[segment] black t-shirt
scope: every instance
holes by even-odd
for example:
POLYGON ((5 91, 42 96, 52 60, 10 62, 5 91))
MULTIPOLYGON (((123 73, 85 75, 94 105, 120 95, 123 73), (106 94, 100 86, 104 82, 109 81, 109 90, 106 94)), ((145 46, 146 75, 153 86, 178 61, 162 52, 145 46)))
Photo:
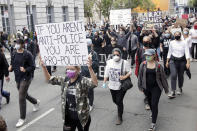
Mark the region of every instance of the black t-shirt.
POLYGON ((147 88, 149 88, 157 86, 156 77, 156 69, 151 69, 147 68, 146 75, 146 82, 147 88))
POLYGON ((15 79, 17 83, 18 82, 22 79, 20 78, 24 78, 23 77, 25 73, 24 73, 20 71, 20 67, 24 67, 24 60, 23 53, 16 53, 15 56, 14 60, 14 64, 13 66, 12 64, 15 75, 15 79))
POLYGON ((169 38, 163 37, 165 38, 162 38, 160 42, 162 43, 162 45, 164 52, 167 51, 168 52, 169 47, 170 43, 173 39, 174 38, 169 38))
POLYGON ((66 108, 68 112, 68 114, 71 119, 78 120, 78 115, 76 107, 77 107, 76 104, 76 89, 75 87, 77 83, 80 79, 81 76, 79 76, 75 82, 71 83, 69 81, 68 87, 66 93, 66 97, 67 95, 66 100, 66 108))

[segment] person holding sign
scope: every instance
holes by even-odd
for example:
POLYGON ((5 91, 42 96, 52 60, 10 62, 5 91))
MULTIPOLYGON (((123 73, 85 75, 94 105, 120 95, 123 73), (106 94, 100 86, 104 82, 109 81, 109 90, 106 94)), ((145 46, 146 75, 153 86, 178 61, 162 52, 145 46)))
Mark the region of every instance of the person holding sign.
POLYGON ((91 79, 81 76, 80 72, 81 70, 79 66, 67 66, 66 69, 66 73, 65 77, 55 76, 51 76, 48 72, 46 67, 40 57, 41 64, 43 69, 46 80, 48 82, 53 85, 57 85, 61 86, 61 90, 62 110, 62 114, 64 123, 63 130, 64 131, 75 131, 77 127, 78 131, 89 131, 89 127, 91 122, 88 100, 88 89, 93 88, 97 87, 98 83, 97 78, 92 68, 92 60, 89 56, 87 63, 91 79))
POLYGON ((19 98, 20 114, 20 118, 17 123, 16 126, 17 128, 22 126, 23 124, 24 126, 26 115, 26 99, 34 105, 33 112, 38 111, 39 107, 40 101, 34 98, 28 94, 28 90, 32 80, 32 76, 33 72, 35 69, 35 65, 32 54, 29 51, 25 50, 24 49, 24 44, 25 44, 23 39, 19 39, 17 42, 16 46, 15 44, 16 52, 13 52, 11 59, 11 63, 9 69, 10 72, 14 71, 17 88, 19 92, 19 98))

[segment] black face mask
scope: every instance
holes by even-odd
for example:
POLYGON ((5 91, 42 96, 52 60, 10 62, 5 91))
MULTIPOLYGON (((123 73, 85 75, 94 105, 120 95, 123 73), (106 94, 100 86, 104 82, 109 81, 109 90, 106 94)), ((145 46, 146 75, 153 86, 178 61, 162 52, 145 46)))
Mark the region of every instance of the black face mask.
POLYGON ((143 42, 144 47, 149 47, 150 46, 150 42, 143 42))
POLYGON ((177 40, 180 40, 181 36, 177 35, 179 36, 175 36, 176 41, 177 40))

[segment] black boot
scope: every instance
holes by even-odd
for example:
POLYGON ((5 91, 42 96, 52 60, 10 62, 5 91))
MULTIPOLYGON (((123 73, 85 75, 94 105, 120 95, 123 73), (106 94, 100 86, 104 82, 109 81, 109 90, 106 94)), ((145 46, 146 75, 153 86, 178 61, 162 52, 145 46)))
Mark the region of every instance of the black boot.
POLYGON ((6 96, 6 103, 9 104, 10 100, 10 92, 8 96, 6 96))

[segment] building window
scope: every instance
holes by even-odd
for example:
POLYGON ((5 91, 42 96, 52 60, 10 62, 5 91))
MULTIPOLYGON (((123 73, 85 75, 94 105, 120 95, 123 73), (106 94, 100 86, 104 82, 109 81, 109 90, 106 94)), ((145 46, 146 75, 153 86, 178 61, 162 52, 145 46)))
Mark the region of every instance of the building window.
POLYGON ((31 16, 30 6, 28 5, 27 4, 26 8, 27 22, 28 27, 29 31, 32 31, 32 27, 31 16))
POLYGON ((67 6, 63 6, 62 8, 63 14, 63 20, 64 22, 68 21, 68 7, 67 6))
POLYGON ((10 27, 9 22, 8 11, 8 7, 6 6, 1 6, 1 13, 2 19, 3 31, 9 33, 10 33, 10 27))
POLYGON ((52 6, 48 6, 46 9, 47 15, 47 22, 50 23, 54 22, 54 11, 52 6))
POLYGON ((74 10, 75 20, 79 20, 78 9, 78 7, 75 7, 74 10))

